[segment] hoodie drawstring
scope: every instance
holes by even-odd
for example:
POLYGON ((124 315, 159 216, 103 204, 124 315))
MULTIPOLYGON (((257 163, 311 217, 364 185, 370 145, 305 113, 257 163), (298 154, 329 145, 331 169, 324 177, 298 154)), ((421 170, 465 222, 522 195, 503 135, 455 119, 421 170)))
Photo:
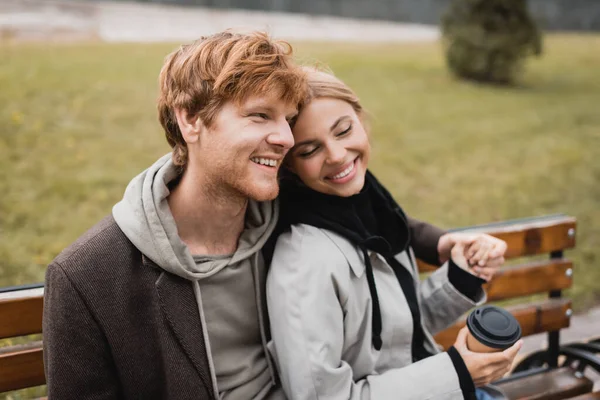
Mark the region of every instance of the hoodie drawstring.
POLYGON ((366 270, 366 275, 372 302, 372 344, 378 352, 382 346, 382 340, 381 336, 382 328, 382 322, 381 313, 377 291, 372 267, 369 255, 367 249, 361 246, 365 262, 366 270))

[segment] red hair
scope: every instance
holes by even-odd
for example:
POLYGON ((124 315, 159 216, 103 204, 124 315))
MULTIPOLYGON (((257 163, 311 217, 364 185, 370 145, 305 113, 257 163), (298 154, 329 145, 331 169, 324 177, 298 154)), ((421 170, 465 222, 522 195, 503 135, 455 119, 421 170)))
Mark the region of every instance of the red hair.
POLYGON ((190 114, 199 116, 205 126, 210 126, 216 114, 226 101, 241 102, 250 96, 265 93, 278 93, 282 101, 291 104, 299 105, 306 95, 306 86, 305 73, 293 63, 291 46, 287 42, 271 40, 266 33, 258 32, 243 34, 226 31, 208 37, 202 38, 189 45, 185 45, 167 56, 159 76, 160 91, 158 101, 159 120, 165 131, 167 141, 173 149, 173 159, 176 165, 183 167, 187 164, 188 155, 187 146, 179 128, 175 114, 175 109, 184 109, 190 114))

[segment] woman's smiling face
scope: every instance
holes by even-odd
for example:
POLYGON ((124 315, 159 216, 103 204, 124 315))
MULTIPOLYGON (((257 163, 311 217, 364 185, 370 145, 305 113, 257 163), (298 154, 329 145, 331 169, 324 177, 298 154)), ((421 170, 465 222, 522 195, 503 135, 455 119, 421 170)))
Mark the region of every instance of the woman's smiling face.
POLYGON ((318 192, 345 197, 351 196, 359 192, 363 187, 370 154, 370 145, 368 136, 359 117, 354 109, 348 102, 330 97, 320 97, 312 100, 303 107, 295 123, 292 131, 295 143, 287 158, 287 167, 299 177, 305 185, 318 192))

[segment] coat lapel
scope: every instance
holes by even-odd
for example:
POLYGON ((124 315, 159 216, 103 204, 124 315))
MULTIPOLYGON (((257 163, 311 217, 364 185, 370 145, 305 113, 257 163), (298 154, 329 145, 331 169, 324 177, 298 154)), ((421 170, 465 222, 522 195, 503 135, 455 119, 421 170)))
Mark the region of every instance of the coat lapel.
MULTIPOLYGON (((360 250, 345 238, 331 231, 323 229, 322 230, 340 250, 347 260, 356 277, 361 277, 365 269, 364 261, 360 250)), ((395 255, 395 259, 416 278, 417 274, 413 267, 414 263, 414 256, 411 249, 395 255), (409 258, 409 250, 410 252, 410 258, 409 258)), ((377 254, 377 257, 383 262, 387 264, 387 262, 381 255, 377 254)))
POLYGON ((325 229, 321 229, 324 234, 335 244, 346 259, 356 277, 361 277, 365 270, 365 266, 364 261, 362 254, 359 249, 348 240, 338 234, 331 231, 325 229))
MULTIPOLYGON (((205 386, 213 396, 213 388, 208 358, 198 306, 193 289, 192 282, 163 271, 160 275, 155 284, 161 311, 173 333, 183 350, 194 366, 205 386)), ((146 263, 158 268, 152 261, 145 259, 146 263)))

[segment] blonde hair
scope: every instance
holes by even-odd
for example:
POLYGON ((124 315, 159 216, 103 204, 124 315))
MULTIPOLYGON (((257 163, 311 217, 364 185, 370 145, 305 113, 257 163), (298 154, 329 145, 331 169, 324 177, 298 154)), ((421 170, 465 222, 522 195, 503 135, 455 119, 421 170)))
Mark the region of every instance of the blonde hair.
POLYGON ((362 106, 358 97, 353 90, 342 81, 336 77, 329 71, 322 70, 315 66, 305 66, 301 68, 306 74, 308 88, 306 96, 302 102, 302 105, 306 105, 314 99, 327 97, 344 101, 351 105, 354 110, 361 121, 365 124, 366 113, 362 106))
POLYGON ((202 38, 188 45, 183 46, 166 57, 159 76, 159 87, 158 108, 159 120, 165 131, 166 139, 173 149, 173 160, 176 165, 183 167, 187 164, 188 154, 187 145, 180 131, 175 114, 175 109, 184 109, 190 114, 199 116, 203 124, 209 128, 220 108, 228 101, 241 102, 250 96, 265 93, 278 93, 283 102, 299 105, 306 95, 306 86, 305 73, 293 63, 291 46, 287 42, 271 40, 266 33, 258 32, 243 34, 226 31, 211 36, 202 38))

